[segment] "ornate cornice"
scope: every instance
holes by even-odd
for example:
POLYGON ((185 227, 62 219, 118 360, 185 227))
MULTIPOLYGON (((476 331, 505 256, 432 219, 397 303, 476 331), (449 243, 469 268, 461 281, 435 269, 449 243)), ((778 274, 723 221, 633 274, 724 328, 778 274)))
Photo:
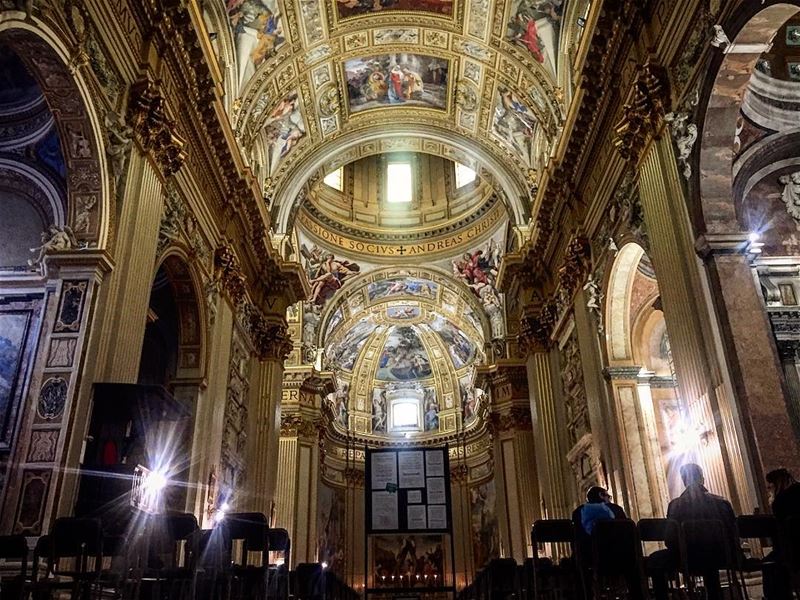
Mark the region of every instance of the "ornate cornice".
POLYGON ((663 124, 665 115, 669 112, 670 96, 668 75, 665 68, 653 62, 649 61, 637 68, 637 74, 628 101, 623 108, 623 117, 614 128, 615 134, 614 145, 625 161, 638 162, 650 139, 658 135, 663 124))
POLYGON ((166 102, 158 82, 145 75, 131 85, 127 120, 143 150, 151 154, 166 178, 180 169, 186 159, 185 140, 177 134, 175 121, 166 115, 166 102))

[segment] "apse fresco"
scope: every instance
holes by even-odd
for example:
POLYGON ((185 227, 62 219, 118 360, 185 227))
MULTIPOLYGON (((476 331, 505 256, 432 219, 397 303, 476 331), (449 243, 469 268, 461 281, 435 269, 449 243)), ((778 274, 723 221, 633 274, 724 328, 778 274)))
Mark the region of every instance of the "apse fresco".
POLYGON ((285 41, 282 29, 280 9, 277 0, 226 0, 225 4, 232 30, 239 67, 239 81, 243 82, 251 76, 257 67, 278 50, 285 41))
POLYGON ((420 316, 421 312, 420 307, 407 305, 397 305, 388 307, 386 313, 389 318, 400 320, 407 320, 417 318, 420 316))
POLYGON ((337 13, 340 19, 355 16, 369 14, 377 14, 393 10, 427 12, 443 15, 451 15, 453 11, 453 0, 336 0, 337 13))
POLYGON ((516 153, 525 164, 532 168, 535 163, 535 148, 534 141, 538 124, 535 116, 528 106, 515 94, 503 86, 497 89, 492 127, 493 132, 512 152, 516 153))
POLYGON ((379 360, 376 379, 387 381, 404 381, 420 379, 430 377, 432 373, 429 357, 415 328, 411 327, 393 327, 379 360))
POLYGON ((356 323, 339 342, 332 346, 328 352, 328 358, 331 363, 347 371, 352 371, 359 352, 370 335, 375 329, 375 325, 370 317, 356 323))
POLYGON ((360 273, 361 267, 356 263, 336 257, 333 253, 323 250, 314 244, 310 248, 304 244, 300 247, 303 258, 303 262, 311 287, 310 303, 321 306, 343 286, 344 282, 360 273))
POLYGON ((551 73, 556 74, 559 42, 566 0, 513 0, 507 30, 507 39, 525 49, 535 61, 547 68, 551 73))
POLYGON ((349 110, 352 114, 370 109, 387 106, 404 106, 433 108, 444 110, 447 106, 447 85, 449 66, 448 61, 435 57, 410 53, 395 53, 348 60, 344 63, 345 77, 347 82, 349 110))
POLYGON ((438 284, 425 280, 412 277, 393 277, 388 279, 370 283, 368 287, 368 296, 370 301, 396 296, 416 296, 428 298, 435 298, 438 290, 438 284))
POLYGON ((29 319, 28 313, 14 312, 0 314, 0 424, 4 424, 10 414, 12 406, 12 400, 24 351, 24 345, 29 319))
POLYGON ((429 326, 440 336, 456 369, 464 368, 474 357, 475 353, 475 347, 463 333, 459 328, 449 321, 438 315, 436 315, 429 326))
POLYGON ((328 486, 323 483, 318 486, 318 561, 327 563, 327 568, 343 578, 345 572, 344 566, 345 546, 345 495, 342 489, 328 486))
POLYGON ((299 102, 298 94, 294 92, 283 98, 279 104, 274 109, 265 123, 263 132, 268 150, 268 173, 274 173, 282 159, 289 155, 294 148, 306 134, 306 129, 299 102))
POLYGON ((500 546, 498 522, 496 514, 496 489, 494 479, 470 489, 470 502, 472 537, 473 555, 476 568, 481 568, 491 560, 500 556, 500 546))
POLYGON ((326 338, 331 332, 335 330, 338 325, 340 324, 344 317, 342 308, 341 306, 335 310, 329 321, 325 333, 326 338))

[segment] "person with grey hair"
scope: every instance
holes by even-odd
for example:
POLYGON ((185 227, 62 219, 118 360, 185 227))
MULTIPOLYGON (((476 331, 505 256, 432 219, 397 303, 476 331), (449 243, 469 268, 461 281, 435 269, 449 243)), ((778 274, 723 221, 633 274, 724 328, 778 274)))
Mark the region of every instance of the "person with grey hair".
MULTIPOLYGON (((680 475, 685 487, 684 492, 668 504, 667 517, 681 523, 697 520, 712 520, 720 522, 730 543, 732 552, 740 552, 736 543, 736 517, 730 502, 724 498, 710 493, 705 486, 704 474, 699 464, 687 463, 680 468, 680 475)), ((719 574, 720 565, 719 561, 724 552, 712 553, 702 552, 700 548, 688 547, 689 567, 692 572, 698 573, 702 576, 708 600, 719 600, 722 596, 719 574)), ((648 571, 653 580, 654 589, 656 600, 666 600, 668 595, 667 582, 667 573, 675 571, 678 564, 677 550, 680 540, 673 538, 666 540, 667 549, 655 552, 648 558, 648 571)))

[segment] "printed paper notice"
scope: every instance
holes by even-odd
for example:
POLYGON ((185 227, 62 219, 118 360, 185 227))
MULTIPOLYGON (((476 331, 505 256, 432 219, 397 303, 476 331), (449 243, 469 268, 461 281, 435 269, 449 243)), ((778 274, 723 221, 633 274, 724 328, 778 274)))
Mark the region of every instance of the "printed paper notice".
POLYGON ((422 488, 425 486, 424 463, 424 453, 421 451, 402 451, 398 453, 399 482, 400 488, 422 488))
POLYGON ((381 452, 372 454, 371 467, 371 486, 373 490, 385 490, 387 484, 397 484, 397 471, 396 454, 393 452, 381 452))
POLYGON ((432 530, 441 529, 447 529, 447 520, 446 505, 428 505, 428 528, 432 530))
POLYGON ((425 505, 409 505, 407 508, 407 528, 411 530, 418 529, 427 529, 426 510, 425 505))
POLYGON ((422 494, 421 490, 409 490, 407 493, 407 504, 420 504, 422 501, 422 494))
POLYGON ((445 504, 446 502, 445 479, 442 477, 427 477, 427 502, 430 504, 445 504))
POLYGON ((394 530, 399 529, 398 508, 398 494, 384 491, 372 492, 372 526, 373 530, 394 530))
POLYGON ((425 452, 426 468, 426 472, 427 476, 444 476, 444 453, 440 450, 430 450, 425 452))

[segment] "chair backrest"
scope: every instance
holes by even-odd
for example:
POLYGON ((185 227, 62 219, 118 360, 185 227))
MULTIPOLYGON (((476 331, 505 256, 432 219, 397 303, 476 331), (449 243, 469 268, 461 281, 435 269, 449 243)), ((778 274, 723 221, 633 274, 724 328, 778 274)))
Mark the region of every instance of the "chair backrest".
POLYGON ((680 529, 679 523, 673 519, 659 518, 644 518, 639 520, 637 526, 639 533, 640 540, 643 542, 665 542, 669 539, 677 539, 680 529))
POLYGON ((612 576, 623 575, 630 572, 632 568, 639 568, 641 564, 642 551, 641 542, 636 524, 631 519, 615 519, 596 522, 591 535, 592 543, 592 562, 594 570, 601 576, 612 576))
POLYGON ((49 563, 52 572, 56 574, 74 575, 88 572, 88 560, 92 558, 94 570, 99 571, 102 566, 102 527, 99 519, 91 518, 64 517, 56 520, 50 533, 50 550, 49 563), (65 559, 75 559, 75 569, 65 569, 60 566, 61 561, 65 559))
POLYGON ((740 539, 763 539, 765 538, 774 539, 778 532, 778 520, 772 515, 741 515, 736 518, 737 533, 740 539))
MULTIPOLYGON (((12 574, 16 576, 21 576, 24 580, 28 575, 28 548, 25 536, 21 535, 9 535, 5 536, 0 536, 0 560, 19 562, 20 568, 12 574)), ((6 564, 5 569, 11 575, 6 564)))
POLYGON ((225 522, 231 540, 243 540, 249 551, 264 551, 267 546, 268 521, 265 515, 261 513, 231 513, 225 516, 225 522))
POLYGON ((284 562, 287 566, 290 564, 291 542, 288 531, 282 528, 270 528, 267 532, 268 548, 271 553, 281 553, 284 562))
POLYGON ((493 596, 496 594, 505 594, 514 592, 516 587, 517 562, 512 558, 497 558, 490 561, 486 569, 488 576, 489 593, 493 596))
POLYGON ((318 563, 299 563, 295 569, 295 589, 292 590, 294 597, 304 599, 319 597, 324 594, 324 580, 323 575, 324 571, 322 565, 318 563))
POLYGON ((164 522, 171 539, 175 541, 190 539, 193 534, 198 531, 199 527, 197 519, 194 514, 188 513, 166 515, 164 522))
POLYGON ((545 520, 537 520, 533 525, 531 529, 531 537, 534 553, 534 558, 538 557, 538 549, 545 543, 565 543, 574 544, 574 527, 572 522, 568 519, 547 519, 545 520))
POLYGON ((800 573, 800 517, 793 516, 783 520, 780 524, 780 536, 783 559, 790 571, 795 574, 800 573))
POLYGON ((694 574, 711 567, 721 569, 736 568, 733 549, 737 542, 721 521, 705 519, 701 520, 689 520, 682 522, 681 526, 689 571, 694 574))

